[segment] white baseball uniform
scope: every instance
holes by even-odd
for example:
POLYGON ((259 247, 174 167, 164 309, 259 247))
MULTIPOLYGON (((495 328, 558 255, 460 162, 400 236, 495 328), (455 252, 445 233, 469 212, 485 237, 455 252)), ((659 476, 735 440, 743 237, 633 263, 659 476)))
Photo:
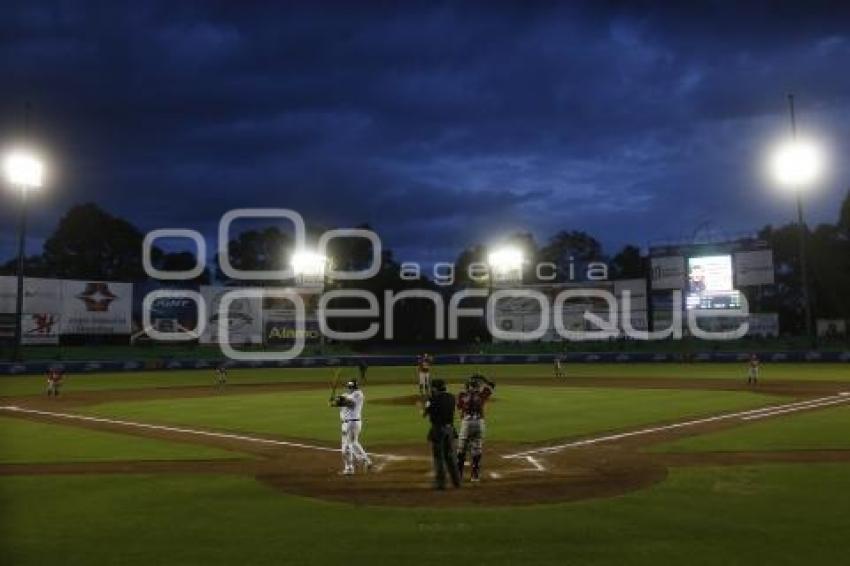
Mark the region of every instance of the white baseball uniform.
POLYGON ((359 436, 362 426, 362 411, 364 403, 364 394, 360 389, 355 390, 341 396, 352 404, 351 406, 340 405, 341 431, 341 446, 345 473, 354 473, 355 462, 361 462, 367 465, 371 465, 371 461, 359 441, 359 436))

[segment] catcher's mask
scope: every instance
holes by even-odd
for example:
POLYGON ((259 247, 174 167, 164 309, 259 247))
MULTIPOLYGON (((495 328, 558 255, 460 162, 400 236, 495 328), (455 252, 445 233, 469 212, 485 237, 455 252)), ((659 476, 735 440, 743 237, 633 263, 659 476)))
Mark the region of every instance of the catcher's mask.
POLYGON ((480 384, 483 378, 484 377, 477 373, 468 378, 466 385, 466 389, 480 389, 480 384))

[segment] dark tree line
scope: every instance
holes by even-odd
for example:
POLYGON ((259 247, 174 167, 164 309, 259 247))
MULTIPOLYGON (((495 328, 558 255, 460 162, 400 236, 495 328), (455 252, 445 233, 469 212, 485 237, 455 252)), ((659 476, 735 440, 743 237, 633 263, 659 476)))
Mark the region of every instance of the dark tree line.
MULTIPOLYGON (((112 215, 92 203, 72 207, 61 219, 57 227, 45 242, 41 253, 24 259, 27 276, 127 281, 132 282, 145 280, 141 254, 144 234, 128 221, 112 215)), ((586 231, 558 231, 541 246, 527 231, 510 235, 505 242, 520 248, 528 260, 523 279, 530 284, 538 281, 533 266, 541 262, 554 263, 557 281, 584 281, 588 264, 595 262, 607 264, 610 279, 647 277, 648 261, 637 246, 627 245, 611 256, 606 255, 600 242, 586 231)), ((814 316, 821 318, 850 318, 850 233, 850 196, 849 192, 841 206, 835 224, 822 224, 806 231, 805 235, 809 257, 808 265, 814 316)), ((783 331, 798 331, 803 327, 799 246, 799 225, 792 223, 780 227, 766 226, 757 234, 773 248, 777 284, 766 288, 758 299, 761 311, 779 312, 783 331)), ((422 288, 443 292, 448 301, 448 292, 477 284, 468 278, 467 267, 474 262, 486 263, 487 250, 482 244, 474 244, 461 251, 455 262, 455 283, 450 287, 438 286, 425 276, 412 280, 400 277, 400 265, 390 250, 384 250, 379 273, 367 281, 334 283, 336 288, 355 287, 371 291, 381 298, 386 289, 397 293, 407 289, 422 288)), ((290 235, 273 226, 243 231, 229 241, 228 252, 233 267, 245 270, 277 270, 289 265, 293 239, 290 235)), ((433 340, 434 307, 430 302, 419 299, 402 300, 395 308, 397 342, 433 340)), ((364 269, 371 260, 371 246, 364 239, 333 239, 329 253, 338 269, 351 270, 364 269)), ((195 254, 187 251, 167 252, 155 246, 152 253, 153 264, 161 270, 186 270, 195 264, 195 254)), ((206 284, 215 279, 224 284, 278 285, 292 282, 233 282, 227 280, 216 263, 215 272, 208 268, 193 284, 206 284)), ((461 334, 468 340, 485 337, 480 322, 468 320, 461 323, 461 334)), ((16 260, 12 258, 0 267, 0 274, 12 275, 16 270, 16 260)), ((315 239, 326 227, 308 225, 308 238, 315 239)), ((349 327, 360 324, 353 320, 340 323, 349 327)), ((362 303, 351 302, 350 307, 363 307, 362 303)))
MULTIPOLYGON (((807 227, 804 234, 807 252, 807 266, 813 317, 818 318, 850 319, 850 228, 850 191, 839 209, 835 224, 821 224, 811 229, 807 227)), ((802 282, 799 241, 800 227, 795 223, 779 227, 766 226, 759 233, 759 237, 767 242, 773 250, 775 269, 776 284, 762 300, 762 310, 779 313, 782 328, 786 331, 800 332, 804 325, 802 294, 802 282)))
MULTIPOLYGON (((89 203, 72 207, 60 220, 57 227, 44 243, 42 253, 25 258, 25 272, 27 276, 78 279, 95 279, 128 282, 142 281, 146 279, 142 263, 142 246, 144 234, 128 221, 110 214, 94 204, 89 203)), ((153 266, 165 270, 189 270, 196 263, 194 254, 187 252, 166 252, 155 246, 151 252, 153 266)), ((8 275, 16 274, 17 260, 13 258, 0 267, 0 273, 8 275)), ((209 281, 208 269, 196 282, 205 283, 209 281)))

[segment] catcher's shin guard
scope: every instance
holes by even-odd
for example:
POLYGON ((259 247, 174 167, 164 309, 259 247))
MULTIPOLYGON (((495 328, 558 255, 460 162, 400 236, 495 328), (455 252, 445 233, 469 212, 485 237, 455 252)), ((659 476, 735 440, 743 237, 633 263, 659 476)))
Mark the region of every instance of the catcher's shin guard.
POLYGON ((472 456, 472 478, 477 479, 480 477, 481 458, 480 454, 472 456))

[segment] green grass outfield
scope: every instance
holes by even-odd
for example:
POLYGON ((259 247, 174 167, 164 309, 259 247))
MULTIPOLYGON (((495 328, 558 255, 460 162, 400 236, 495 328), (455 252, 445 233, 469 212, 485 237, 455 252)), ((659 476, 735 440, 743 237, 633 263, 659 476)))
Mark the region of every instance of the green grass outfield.
MULTIPOLYGON (((548 388, 536 386, 502 386, 496 388, 494 399, 488 406, 488 439, 509 442, 533 442, 643 425, 651 423, 756 407, 778 401, 777 397, 748 392, 651 389, 569 388, 548 388)), ((338 442, 338 409, 327 408, 327 392, 322 390, 280 392, 106 403, 89 408, 85 412, 99 416, 137 421, 279 435, 283 437, 338 442)), ((366 387, 367 398, 362 439, 367 446, 396 443, 422 443, 427 426, 415 405, 382 404, 379 400, 415 394, 414 386, 373 386, 366 387)))
POLYGON ((43 463, 66 462, 91 462, 117 460, 176 460, 242 458, 249 457, 242 454, 194 444, 156 440, 113 433, 88 430, 67 426, 34 422, 12 418, 0 417, 0 463, 43 463))
MULTIPOLYGON (((566 364, 567 377, 594 378, 658 378, 677 379, 700 378, 746 380, 746 364, 724 363, 702 363, 684 364, 662 363, 629 364, 566 364)), ((163 387, 212 385, 215 379, 213 369, 192 370, 74 374, 68 375, 66 386, 67 391, 129 389, 163 387)), ((762 371, 762 380, 817 380, 850 382, 850 364, 826 363, 806 364, 798 363, 764 364, 762 371)), ((477 370, 495 379, 504 378, 552 378, 551 364, 506 365, 454 365, 436 366, 434 376, 457 382, 477 370)), ((327 383, 332 380, 334 368, 284 368, 280 369, 233 369, 228 373, 231 384, 254 384, 296 381, 313 381, 327 383)), ((0 376, 0 396, 35 394, 44 391, 44 377, 40 375, 25 376, 0 376)), ((367 377, 370 383, 385 383, 406 380, 415 383, 414 367, 371 367, 367 377)), ((356 368, 342 368, 343 375, 353 377, 358 374, 356 368)))
POLYGON ((850 520, 850 475, 845 465, 776 465, 759 467, 680 469, 656 487, 617 498, 519 508, 434 510, 358 507, 285 496, 247 478, 205 476, 0 477, 0 563, 20 566, 54 564, 72 565, 231 564, 359 565, 406 564, 538 565, 543 564, 643 565, 676 564, 701 565, 836 565, 846 562, 846 535, 850 520))
MULTIPOLYGON (((669 476, 653 487, 603 499, 499 508, 400 508, 354 505, 288 495, 244 475, 197 474, 0 476, 0 564, 18 565, 285 564, 301 565, 460 564, 483 566, 556 564, 631 565, 838 565, 846 560, 845 534, 850 531, 850 463, 671 468, 669 476)), ((337 411, 326 406, 328 390, 258 390, 230 387, 226 394, 216 393, 213 371, 192 371, 71 375, 56 409, 134 420, 269 434, 335 446, 338 441, 337 411), (209 385, 209 396, 159 398, 79 406, 62 404, 78 391, 190 386, 209 385)), ((488 437, 495 442, 542 442, 738 410, 778 401, 759 392, 598 387, 549 387, 536 382, 499 384, 488 414, 488 437)), ((1 417, 0 422, 0 463, 148 459, 243 458, 243 454, 198 446, 1 417)), ((767 420, 662 446, 667 451, 846 448, 850 407, 838 407, 767 420)), ((413 368, 371 368, 363 440, 367 449, 384 445, 420 443, 425 454, 425 423, 412 405, 388 404, 379 400, 414 395, 413 368)), ((584 377, 746 380, 742 364, 570 364, 567 372, 584 377)), ((763 380, 849 380, 847 364, 780 364, 764 366, 763 380)), ((232 370, 231 384, 315 381, 326 385, 331 369, 251 370, 232 370)), ((548 365, 481 366, 493 379, 552 378, 548 365)), ((0 395, 42 393, 43 376, 0 378, 0 395)), ((475 367, 447 366, 436 371, 456 384, 475 367)), ((449 490, 434 497, 458 497, 449 490)))
POLYGON ((788 415, 778 420, 767 420, 745 425, 732 429, 679 440, 654 447, 652 451, 679 452, 736 451, 830 449, 850 449, 850 405, 788 415))

